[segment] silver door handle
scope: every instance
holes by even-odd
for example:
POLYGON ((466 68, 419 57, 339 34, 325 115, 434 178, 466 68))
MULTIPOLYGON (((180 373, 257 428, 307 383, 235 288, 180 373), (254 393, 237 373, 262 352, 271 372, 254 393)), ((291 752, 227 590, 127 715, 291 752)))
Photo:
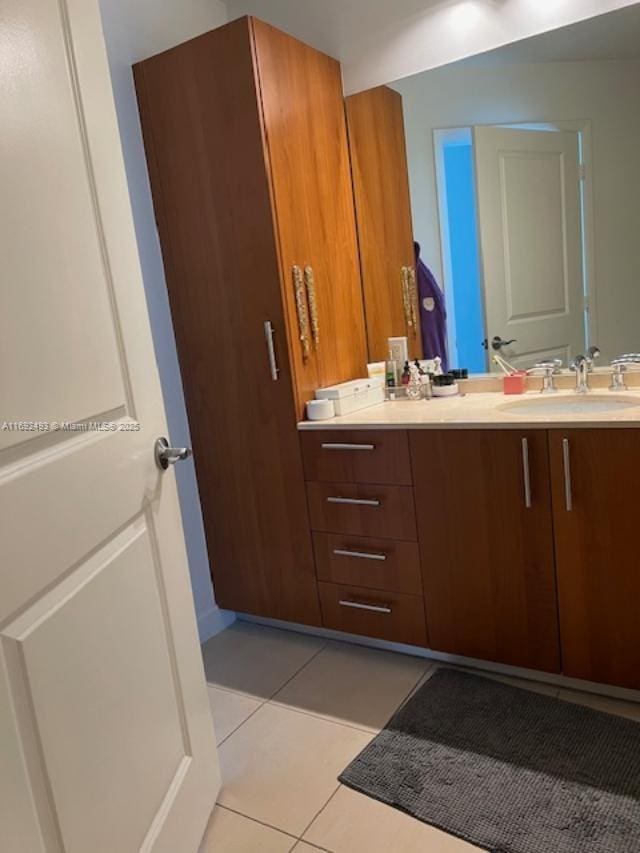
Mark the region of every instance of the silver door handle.
POLYGON ((361 499, 337 497, 327 497, 326 500, 329 503, 373 507, 379 507, 381 502, 376 499, 361 499))
POLYGON ((185 460, 192 456, 192 449, 188 447, 171 447, 166 438, 161 437, 156 440, 154 447, 154 455, 157 466, 162 470, 167 470, 170 465, 175 465, 178 461, 185 460))
POLYGON ((523 437, 522 442, 523 477, 524 481, 524 495, 525 507, 529 510, 532 506, 532 495, 530 473, 529 450, 528 439, 523 437))
POLYGON ((385 554, 344 549, 334 549, 333 553, 337 556, 348 557, 356 559, 361 559, 377 561, 386 561, 387 557, 385 554))
POLYGON ((375 444, 361 444, 339 443, 323 443, 321 446, 323 450, 348 451, 375 451, 375 444))
POLYGON ((570 513, 573 509, 572 480, 571 475, 570 443, 568 439, 564 438, 563 441, 563 455, 564 475, 565 499, 566 511, 570 513))
POLYGON ((387 606, 382 606, 369 605, 347 600, 339 600, 339 605, 343 607, 362 610, 379 613, 388 614, 392 613, 391 607, 387 606))
POLYGON ((278 381, 280 369, 277 364, 274 343, 274 330, 271 321, 265 321, 264 326, 265 336, 267 344, 268 356, 270 370, 271 376, 273 381, 278 381))

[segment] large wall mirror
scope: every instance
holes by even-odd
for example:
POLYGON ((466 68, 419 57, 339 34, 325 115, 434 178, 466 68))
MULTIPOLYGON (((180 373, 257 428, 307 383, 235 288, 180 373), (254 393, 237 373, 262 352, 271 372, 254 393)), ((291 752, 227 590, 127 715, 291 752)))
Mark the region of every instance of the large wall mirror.
MULTIPOLYGON (((420 258, 443 293, 445 313, 421 294, 420 312, 426 349, 439 331, 446 341, 449 365, 481 374, 496 369, 491 358, 496 351, 518 367, 527 368, 544 359, 559 359, 566 368, 576 356, 598 346, 603 362, 625 353, 640 351, 640 6, 636 5, 390 84, 386 96, 401 100, 413 237, 420 246, 420 258)), ((381 165, 358 177, 362 183, 404 185, 397 158, 390 176, 381 165)), ((365 271, 365 297, 369 328, 376 326, 370 319, 386 302, 369 296, 365 271)), ((394 215, 398 205, 377 197, 378 209, 394 215)), ((359 215, 361 242, 367 240, 367 222, 359 215)), ((349 128, 356 151, 360 145, 357 125, 349 128)), ((363 93, 347 101, 352 107, 372 93, 363 93)), ((373 351, 370 339, 370 355, 379 358, 384 341, 373 351)))

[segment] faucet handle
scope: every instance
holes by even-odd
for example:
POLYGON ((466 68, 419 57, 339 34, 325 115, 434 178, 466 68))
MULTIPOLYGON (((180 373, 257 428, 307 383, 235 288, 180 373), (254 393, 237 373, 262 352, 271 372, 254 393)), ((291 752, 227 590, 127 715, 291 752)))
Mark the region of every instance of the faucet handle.
POLYGON ((542 370, 544 369, 551 368, 553 373, 557 374, 561 373, 563 364, 562 360, 558 358, 550 358, 546 359, 542 359, 534 364, 533 369, 538 369, 542 370))

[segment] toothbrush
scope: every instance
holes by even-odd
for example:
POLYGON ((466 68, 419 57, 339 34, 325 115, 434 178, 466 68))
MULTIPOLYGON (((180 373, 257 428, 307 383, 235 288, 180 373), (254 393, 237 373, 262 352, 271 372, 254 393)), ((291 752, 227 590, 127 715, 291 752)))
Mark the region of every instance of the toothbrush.
POLYGON ((493 362, 500 367, 503 372, 508 376, 516 374, 519 372, 516 368, 499 355, 493 355, 493 362))

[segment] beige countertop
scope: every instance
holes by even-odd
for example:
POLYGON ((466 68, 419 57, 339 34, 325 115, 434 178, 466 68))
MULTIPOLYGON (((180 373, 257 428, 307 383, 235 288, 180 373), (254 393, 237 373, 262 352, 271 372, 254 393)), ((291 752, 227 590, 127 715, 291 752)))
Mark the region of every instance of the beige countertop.
POLYGON ((387 402, 346 415, 323 421, 305 421, 298 424, 300 430, 368 429, 499 428, 555 428, 640 427, 640 389, 614 394, 597 388, 586 395, 579 395, 572 391, 560 391, 552 395, 542 395, 537 391, 530 391, 523 395, 507 396, 498 392, 472 393, 449 398, 435 398, 431 400, 387 402), (576 409, 586 400, 599 405, 598 409, 622 401, 635 404, 618 410, 581 412, 576 409), (535 405, 544 405, 544 411, 535 411, 535 405), (559 406, 562 411, 553 411, 553 406, 559 406), (518 411, 508 409, 517 405, 518 411), (528 408, 530 401, 534 408, 528 408))

